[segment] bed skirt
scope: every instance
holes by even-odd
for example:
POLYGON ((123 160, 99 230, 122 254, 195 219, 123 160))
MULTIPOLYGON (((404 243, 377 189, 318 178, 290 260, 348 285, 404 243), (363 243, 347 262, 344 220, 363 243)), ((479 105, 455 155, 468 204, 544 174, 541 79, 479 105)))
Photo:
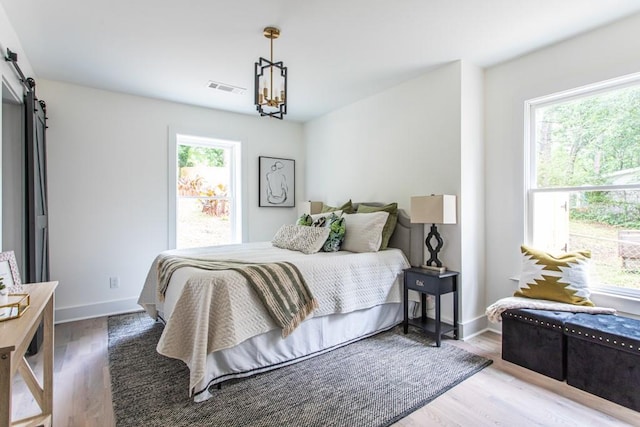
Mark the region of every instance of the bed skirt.
MULTIPOLYGON (((296 363, 389 329, 402 322, 403 318, 402 304, 392 303, 344 314, 336 314, 309 319, 304 322, 287 338, 283 339, 279 330, 274 330, 251 338, 237 346, 208 354, 205 379, 197 384, 193 393, 194 401, 199 402, 215 397, 216 385, 230 379, 246 377, 296 363)), ((417 304, 411 300, 410 304, 417 304)))

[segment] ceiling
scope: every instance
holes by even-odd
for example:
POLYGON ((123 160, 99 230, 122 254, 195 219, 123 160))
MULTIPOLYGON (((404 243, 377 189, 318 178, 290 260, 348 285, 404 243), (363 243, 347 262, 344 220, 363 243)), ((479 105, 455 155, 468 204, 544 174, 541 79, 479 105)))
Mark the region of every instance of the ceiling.
POLYGON ((271 25, 279 27, 283 33, 274 43, 274 61, 283 60, 289 71, 287 120, 306 121, 405 81, 447 62, 462 59, 483 67, 490 66, 640 11, 639 0, 262 0, 0 0, 19 38, 37 77, 200 106, 256 115, 253 103, 253 67, 259 56, 269 58, 269 42, 262 34, 263 27, 271 25), (244 96, 207 88, 209 79, 245 88, 244 96))

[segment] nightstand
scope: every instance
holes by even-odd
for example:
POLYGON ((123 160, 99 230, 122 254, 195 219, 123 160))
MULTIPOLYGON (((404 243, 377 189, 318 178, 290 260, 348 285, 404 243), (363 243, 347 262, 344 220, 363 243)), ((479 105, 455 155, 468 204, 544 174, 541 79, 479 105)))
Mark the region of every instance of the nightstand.
POLYGON ((459 273, 454 271, 446 271, 443 273, 417 267, 413 267, 404 270, 403 303, 404 301, 404 319, 403 326, 405 335, 407 333, 409 324, 416 326, 428 333, 435 335, 436 340, 436 344, 439 348, 441 344, 441 336, 446 333, 453 332, 453 337, 458 340, 458 303, 457 280, 459 273), (449 324, 441 321, 441 295, 445 294, 453 292, 453 324, 449 324), (421 318, 413 319, 409 319, 408 306, 408 290, 413 290, 419 292, 421 297, 421 318), (435 319, 431 319, 427 318, 426 299, 427 294, 435 296, 435 309, 436 307, 435 319))

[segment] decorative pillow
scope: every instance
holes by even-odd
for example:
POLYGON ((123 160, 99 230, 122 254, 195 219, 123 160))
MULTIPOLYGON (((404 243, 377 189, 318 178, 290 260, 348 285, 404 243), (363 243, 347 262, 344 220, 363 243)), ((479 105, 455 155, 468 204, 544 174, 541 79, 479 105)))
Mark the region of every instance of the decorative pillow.
POLYGON ((342 215, 345 220, 346 231, 342 249, 353 252, 377 252, 380 248, 382 240, 382 232, 388 216, 388 212, 382 212, 346 214, 342 215))
POLYGON ((358 206, 357 213, 368 213, 382 211, 388 212, 389 214, 382 232, 382 241, 380 249, 387 249, 389 241, 395 229, 397 222, 398 214, 398 210, 397 203, 392 203, 384 206, 378 207, 365 205, 361 204, 358 206))
POLYGON ((319 227, 313 227, 298 225, 285 224, 277 232, 272 241, 273 246, 284 249, 299 251, 308 254, 312 254, 318 252, 326 241, 329 234, 329 228, 319 227))
POLYGON ((522 269, 519 281, 519 290, 515 292, 514 296, 555 301, 577 305, 588 306, 594 306, 593 302, 589 300, 590 292, 588 286, 588 274, 591 252, 587 250, 568 253, 557 256, 522 245, 521 250, 522 256, 522 269))
POLYGON ((350 214, 354 213, 353 205, 351 199, 340 207, 334 207, 323 204, 322 208, 321 213, 325 213, 330 212, 341 210, 345 213, 350 214))
POLYGON ((313 222, 312 226, 317 227, 323 227, 327 226, 327 222, 328 216, 321 216, 313 222))
POLYGON ((335 252, 339 251, 344 240, 346 232, 345 222, 345 218, 341 217, 332 213, 332 214, 327 220, 326 227, 328 227, 330 231, 329 235, 323 246, 323 250, 326 252, 335 252))
POLYGON ((306 214, 302 214, 300 218, 297 220, 296 225, 309 226, 311 226, 313 222, 311 215, 304 213, 306 214))
POLYGON ((327 222, 328 219, 333 215, 339 217, 343 214, 342 210, 336 210, 338 211, 333 211, 325 213, 315 214, 311 215, 312 223, 313 226, 325 226, 327 222))

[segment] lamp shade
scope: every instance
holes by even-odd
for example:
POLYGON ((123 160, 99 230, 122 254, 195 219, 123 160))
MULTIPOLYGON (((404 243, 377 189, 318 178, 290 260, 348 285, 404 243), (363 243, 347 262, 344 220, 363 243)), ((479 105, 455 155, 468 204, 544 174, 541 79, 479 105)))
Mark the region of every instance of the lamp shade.
POLYGON ((456 224, 456 195, 432 195, 430 196, 421 196, 411 197, 411 209, 410 211, 411 223, 453 224, 456 224))
POLYGON ((307 201, 300 203, 299 213, 300 215, 305 214, 311 215, 321 213, 323 204, 323 202, 319 201, 307 201))

